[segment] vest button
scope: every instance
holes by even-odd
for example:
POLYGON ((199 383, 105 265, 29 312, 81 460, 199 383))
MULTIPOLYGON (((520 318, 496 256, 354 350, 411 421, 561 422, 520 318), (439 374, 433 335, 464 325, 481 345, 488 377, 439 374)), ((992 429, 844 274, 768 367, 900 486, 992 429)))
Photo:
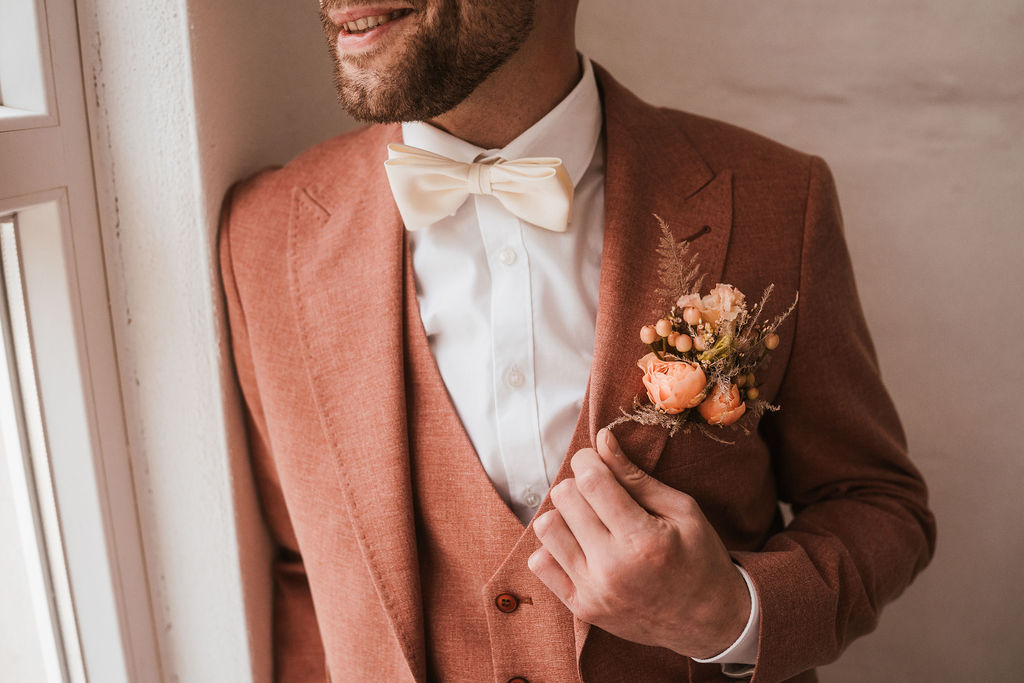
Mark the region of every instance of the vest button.
MULTIPOLYGON (((517 609, 519 602, 517 598, 513 595, 508 593, 499 594, 495 599, 495 605, 501 612, 508 613, 515 611, 517 609)), ((510 679, 513 680, 521 680, 525 683, 525 679, 510 679)))
POLYGON ((529 683, 526 678, 520 677, 513 677, 508 680, 507 683, 529 683))

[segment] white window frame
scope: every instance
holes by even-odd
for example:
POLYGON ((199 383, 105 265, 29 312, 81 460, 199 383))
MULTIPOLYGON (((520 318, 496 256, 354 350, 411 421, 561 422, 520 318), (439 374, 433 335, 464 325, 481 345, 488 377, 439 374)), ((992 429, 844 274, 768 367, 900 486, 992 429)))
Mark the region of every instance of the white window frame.
MULTIPOLYGON (((52 220, 38 226, 18 225, 21 277, 29 324, 19 359, 31 354, 37 393, 36 404, 6 411, 21 423, 16 434, 5 434, 3 449, 17 476, 17 455, 22 456, 20 512, 22 534, 30 551, 35 536, 35 555, 29 554, 29 563, 46 563, 47 571, 33 579, 56 596, 49 627, 62 644, 63 656, 43 642, 44 654, 62 661, 50 662, 49 676, 58 680, 118 682, 158 680, 160 667, 128 449, 112 331, 79 52, 74 0, 4 0, 0 18, 2 105, 0 109, 0 215, 17 214, 43 206, 51 207, 52 220), (37 410, 43 437, 30 438, 24 428, 32 411, 37 410), (12 67, 12 54, 17 56, 18 68, 12 67)), ((8 347, 4 361, 14 359, 8 347)), ((34 401, 23 393, 20 401, 34 401)))
MULTIPOLYGON (((106 546, 93 547, 96 571, 106 571, 105 610, 75 612, 89 681, 271 681, 272 551, 261 516, 245 441, 243 415, 231 366, 216 260, 216 230, 221 199, 231 183, 351 126, 340 119, 316 10, 268 0, 131 0, 12 0, 42 7, 52 66, 53 105, 23 115, 41 117, 20 128, 0 123, 0 199, 33 197, 50 190, 64 191, 69 223, 61 231, 84 415, 95 486, 83 517, 104 534, 106 546), (237 30, 239 17, 255 27, 273 27, 274 42, 254 40, 251 30, 237 30), (117 622, 117 634, 104 632, 103 615, 117 622), (15 167, 1 159, 27 159, 15 167)), ((65 539, 73 597, 77 606, 76 549, 65 539)), ((59 477, 54 479, 58 501, 64 494, 59 477)))
POLYGON ((6 0, 0 4, 0 131, 28 129, 57 125, 55 99, 48 32, 44 30, 45 14, 44 0, 6 0))

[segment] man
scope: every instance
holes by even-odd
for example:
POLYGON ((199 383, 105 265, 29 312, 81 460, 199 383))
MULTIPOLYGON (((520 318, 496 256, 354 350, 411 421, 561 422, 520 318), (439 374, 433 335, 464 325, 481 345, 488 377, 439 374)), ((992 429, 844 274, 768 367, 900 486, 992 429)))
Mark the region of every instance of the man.
POLYGON ((815 680, 812 667, 835 659, 851 639, 874 628, 881 606, 899 594, 932 555, 935 531, 920 476, 908 460, 899 421, 885 391, 856 295, 830 175, 822 162, 725 124, 644 104, 574 49, 575 0, 417 0, 361 4, 324 0, 321 9, 343 105, 359 119, 382 122, 316 146, 280 170, 263 173, 236 188, 225 204, 220 245, 234 356, 248 412, 254 470, 271 532, 281 548, 274 571, 274 656, 278 680, 703 681, 750 675, 754 681, 815 680), (655 250, 659 233, 653 212, 667 220, 677 239, 691 240, 710 282, 728 282, 750 294, 774 282, 780 302, 800 290, 800 305, 757 383, 783 409, 729 433, 733 444, 633 424, 602 430, 643 389, 634 363, 644 350, 636 335, 658 306, 655 250), (493 184, 502 164, 522 158, 521 173, 540 163, 551 193, 501 199, 493 184), (778 502, 791 502, 795 517, 784 528, 778 502))

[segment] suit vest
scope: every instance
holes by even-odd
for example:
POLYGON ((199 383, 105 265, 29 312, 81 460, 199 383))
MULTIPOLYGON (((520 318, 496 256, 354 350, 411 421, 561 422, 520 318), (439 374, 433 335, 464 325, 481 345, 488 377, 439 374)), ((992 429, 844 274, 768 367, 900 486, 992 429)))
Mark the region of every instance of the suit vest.
POLYGON ((565 682, 578 681, 573 616, 528 568, 526 560, 537 546, 532 529, 526 529, 493 488, 456 413, 431 352, 420 318, 409 251, 406 245, 404 305, 407 420, 427 658, 428 678, 441 681, 506 681, 519 677, 534 683, 542 681, 565 682))

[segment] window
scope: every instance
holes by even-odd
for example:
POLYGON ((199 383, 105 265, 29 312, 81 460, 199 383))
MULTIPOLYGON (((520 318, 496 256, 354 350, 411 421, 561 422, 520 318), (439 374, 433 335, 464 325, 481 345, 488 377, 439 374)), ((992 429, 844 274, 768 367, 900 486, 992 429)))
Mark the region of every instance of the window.
POLYGON ((52 79, 46 78, 51 69, 47 34, 42 28, 45 15, 42 2, 34 0, 5 0, 0 6, 0 131, 35 128, 56 123, 53 102, 52 79))
MULTIPOLYGON (((32 334, 27 315, 19 241, 19 224, 56 223, 53 202, 0 218, 0 272, 4 296, 0 303, 0 379, 0 432, 3 436, 2 450, 6 461, 5 477, 0 478, 0 540, 10 551, 0 561, 5 610, 0 615, 0 654, 14 669, 6 672, 16 680, 60 681, 67 679, 68 647, 75 667, 81 668, 80 658, 55 502, 32 350, 32 334)), ((44 232, 36 229, 31 236, 44 232)))
POLYGON ((5 680, 63 682, 143 680, 159 672, 134 494, 131 481, 107 297, 73 0, 3 0, 0 4, 0 398, 0 580, 4 591, 0 596, 0 648, 5 680))

